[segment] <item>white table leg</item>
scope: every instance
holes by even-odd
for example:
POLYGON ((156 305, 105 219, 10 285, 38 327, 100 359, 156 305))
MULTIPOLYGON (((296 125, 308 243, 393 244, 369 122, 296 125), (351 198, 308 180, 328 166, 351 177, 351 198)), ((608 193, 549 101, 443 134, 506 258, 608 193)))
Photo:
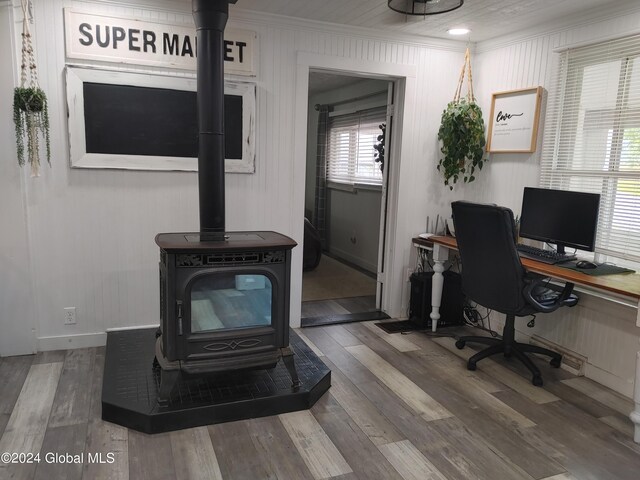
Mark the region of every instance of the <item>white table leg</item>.
MULTIPOLYGON (((635 426, 634 435, 634 440, 636 443, 640 443, 640 351, 638 351, 636 358, 636 365, 635 380, 634 395, 635 409, 631 412, 630 417, 635 426)), ((638 307, 637 320, 636 325, 640 328, 640 301, 638 307)))
POLYGON ((444 280, 443 274, 444 268, 444 263, 448 258, 449 251, 446 247, 436 244, 435 243, 433 253, 434 267, 433 265, 434 273, 432 280, 432 293, 431 297, 432 309, 430 316, 432 323, 432 332, 436 332, 437 323, 440 318, 440 312, 439 312, 441 304, 444 280))

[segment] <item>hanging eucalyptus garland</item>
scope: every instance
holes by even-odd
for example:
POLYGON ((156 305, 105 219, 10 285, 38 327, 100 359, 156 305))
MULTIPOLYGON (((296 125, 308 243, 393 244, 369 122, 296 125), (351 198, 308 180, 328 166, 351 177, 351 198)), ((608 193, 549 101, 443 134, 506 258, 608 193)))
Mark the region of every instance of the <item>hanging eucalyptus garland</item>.
POLYGON ((481 109, 475 102, 473 91, 469 49, 467 48, 463 65, 454 99, 442 113, 441 124, 438 134, 438 139, 442 141, 441 151, 444 157, 439 160, 437 168, 444 177, 444 183, 452 190, 456 182, 461 179, 466 183, 474 182, 476 170, 481 170, 485 162, 485 150, 484 123, 481 109), (461 97, 461 91, 467 69, 469 90, 466 99, 461 97))
POLYGON ((27 159, 31 167, 31 176, 35 177, 39 176, 40 158, 40 144, 39 133, 45 140, 47 162, 50 166, 50 141, 48 108, 46 94, 38 85, 37 70, 29 25, 31 18, 28 0, 21 0, 23 13, 21 80, 20 86, 14 89, 13 116, 15 128, 18 163, 22 167, 27 159), (26 143, 26 160, 25 157, 25 139, 26 143))

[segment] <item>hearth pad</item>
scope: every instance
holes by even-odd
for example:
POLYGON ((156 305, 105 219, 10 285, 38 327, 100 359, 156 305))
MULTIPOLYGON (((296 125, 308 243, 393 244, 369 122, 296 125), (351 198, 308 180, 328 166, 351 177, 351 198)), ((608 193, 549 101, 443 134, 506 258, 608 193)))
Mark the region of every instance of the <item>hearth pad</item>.
POLYGON ((102 396, 102 419, 146 433, 158 433, 211 424, 273 415, 310 408, 330 388, 331 374, 329 369, 294 332, 290 329, 290 346, 295 353, 294 361, 302 385, 296 390, 292 388, 290 375, 280 360, 274 369, 229 372, 201 377, 189 377, 181 379, 168 406, 159 406, 157 400, 160 378, 159 370, 153 368, 156 328, 108 332, 102 396))

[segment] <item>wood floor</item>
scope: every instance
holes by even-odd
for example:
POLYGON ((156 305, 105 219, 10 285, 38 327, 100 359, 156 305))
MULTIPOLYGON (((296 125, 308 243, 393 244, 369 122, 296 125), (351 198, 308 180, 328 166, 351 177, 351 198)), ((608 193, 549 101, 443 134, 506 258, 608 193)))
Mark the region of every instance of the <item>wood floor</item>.
POLYGON ((320 263, 316 269, 303 272, 302 297, 303 302, 364 296, 376 294, 376 276, 342 260, 323 254, 320 263))
POLYGON ((0 359, 0 452, 41 453, 41 464, 0 464, 0 479, 296 479, 377 479, 601 480, 640 478, 640 446, 632 442, 632 426, 627 416, 632 408, 630 401, 586 379, 572 376, 563 371, 542 367, 546 387, 534 388, 518 365, 499 358, 481 361, 477 372, 468 372, 463 365, 471 350, 456 351, 451 338, 432 339, 421 333, 388 335, 371 322, 303 329, 302 336, 332 369, 332 387, 311 410, 150 436, 101 421, 100 406, 104 349, 85 349, 0 359), (46 463, 47 452, 76 455, 70 463, 46 463), (98 453, 104 463, 96 463, 98 453))

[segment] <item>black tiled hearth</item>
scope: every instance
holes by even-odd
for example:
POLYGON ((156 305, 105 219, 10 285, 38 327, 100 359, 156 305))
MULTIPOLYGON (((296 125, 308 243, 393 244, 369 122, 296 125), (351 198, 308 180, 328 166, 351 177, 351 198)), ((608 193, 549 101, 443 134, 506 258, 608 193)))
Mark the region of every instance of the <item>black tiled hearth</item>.
POLYGON ((159 406, 157 400, 161 372, 152 365, 155 353, 156 328, 108 332, 102 399, 102 419, 146 433, 157 433, 210 424, 272 415, 310 408, 330 386, 330 370, 291 329, 290 334, 290 345, 295 354, 295 363, 301 383, 297 390, 292 389, 290 376, 281 359, 273 369, 236 371, 193 377, 181 378, 168 406, 159 406))

